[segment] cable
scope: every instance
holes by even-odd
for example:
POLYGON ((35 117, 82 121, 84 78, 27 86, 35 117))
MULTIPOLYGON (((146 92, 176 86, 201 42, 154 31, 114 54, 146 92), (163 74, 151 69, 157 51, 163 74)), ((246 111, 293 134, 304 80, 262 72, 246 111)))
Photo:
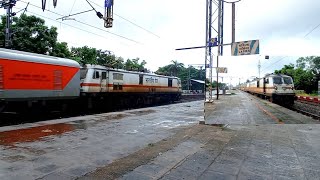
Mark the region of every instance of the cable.
MULTIPOLYGON (((288 57, 290 56, 286 56, 280 59, 274 63, 270 65, 266 68, 263 69, 265 70, 261 72, 266 72, 264 71, 268 70, 268 68, 273 66, 275 64, 288 57)), ((311 30, 307 33, 305 34, 303 38, 305 38, 310 34, 316 29, 320 26, 320 23, 317 25, 311 30)))
MULTIPOLYGON (((130 41, 134 42, 138 44, 143 44, 139 42, 126 37, 121 35, 119 35, 115 33, 108 31, 105 30, 95 26, 85 23, 75 20, 75 21, 83 24, 93 28, 98 29, 102 31, 106 32, 119 37, 127 40, 130 41)), ((59 16, 64 16, 64 15, 57 13, 46 9, 44 10, 50 12, 59 16)), ((30 3, 30 5, 35 7, 38 8, 42 9, 42 8, 36 5, 30 3)), ((26 3, 25 1, 21 0, 21 2, 26 3)), ((39 16, 41 16, 40 14, 39 16)))
MULTIPOLYGON (((47 11, 51 13, 55 14, 59 16, 64 16, 60 14, 50 10, 45 9, 45 11, 47 11)), ((42 9, 42 7, 35 5, 30 3, 29 5, 30 5, 37 8, 42 9)), ((19 1, 26 4, 28 3, 22 0, 19 1)))
POLYGON ((101 28, 97 27, 94 26, 77 20, 73 20, 77 22, 88 26, 102 31, 107 32, 114 35, 125 39, 136 43, 139 44, 143 44, 139 42, 125 37, 111 32, 105 30, 101 28))
POLYGON ((67 15, 68 16, 64 16, 56 19, 57 20, 61 19, 62 21, 65 20, 76 20, 74 19, 67 18, 69 17, 77 15, 86 13, 95 10, 93 9, 89 10, 88 10, 76 13, 67 15))
POLYGON ((74 0, 74 2, 70 11, 69 14, 70 15, 72 11, 77 0, 74 0))
POLYGON ((304 38, 310 34, 316 29, 320 26, 320 23, 316 26, 304 36, 304 38))
MULTIPOLYGON (((114 12, 115 15, 128 22, 134 25, 135 26, 136 26, 145 31, 159 38, 161 37, 156 34, 150 31, 145 28, 144 28, 141 26, 123 17, 115 13, 114 12)), ((87 1, 92 2, 90 3, 94 4, 102 8, 104 8, 104 7, 90 0, 87 1)))
POLYGON ((277 60, 277 61, 270 65, 266 68, 264 68, 261 72, 261 73, 266 71, 267 70, 275 64, 279 62, 288 57, 290 56, 285 56, 281 58, 277 60))
POLYGON ((106 37, 92 32, 76 27, 69 24, 64 23, 48 17, 42 15, 29 11, 27 12, 43 18, 48 19, 52 21, 54 21, 67 26, 83 31, 103 38, 110 40, 106 37))
POLYGON ((153 35, 159 38, 161 37, 156 34, 146 29, 131 21, 119 15, 115 14, 115 15, 128 22, 140 28, 153 35))

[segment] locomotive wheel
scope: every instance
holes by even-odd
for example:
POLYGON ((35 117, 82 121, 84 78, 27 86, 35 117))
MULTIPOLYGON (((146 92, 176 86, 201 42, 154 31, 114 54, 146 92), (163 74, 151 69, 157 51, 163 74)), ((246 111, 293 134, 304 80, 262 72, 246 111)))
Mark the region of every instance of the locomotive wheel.
POLYGON ((3 103, 1 103, 0 106, 0 112, 2 112, 5 108, 5 104, 3 103))
POLYGON ((273 98, 270 97, 269 100, 269 102, 273 103, 274 102, 273 98))
POLYGON ((140 97, 136 99, 136 107, 141 108, 139 107, 143 107, 143 102, 142 97, 141 99, 140 97))

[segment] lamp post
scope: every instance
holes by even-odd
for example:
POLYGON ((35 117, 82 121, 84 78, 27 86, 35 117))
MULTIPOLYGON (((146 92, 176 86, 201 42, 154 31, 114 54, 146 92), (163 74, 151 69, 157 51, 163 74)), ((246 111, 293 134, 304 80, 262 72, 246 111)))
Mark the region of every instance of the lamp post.
MULTIPOLYGON (((261 55, 259 55, 258 62, 258 68, 259 76, 258 76, 260 79, 261 69, 261 62, 260 58, 261 60, 261 55)), ((269 59, 269 55, 265 55, 265 59, 269 59)))

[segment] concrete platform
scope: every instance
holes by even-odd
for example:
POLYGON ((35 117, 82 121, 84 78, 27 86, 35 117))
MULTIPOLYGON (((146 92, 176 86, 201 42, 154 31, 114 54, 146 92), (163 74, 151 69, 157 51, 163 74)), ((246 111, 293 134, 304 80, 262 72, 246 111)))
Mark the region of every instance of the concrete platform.
POLYGON ((235 124, 240 125, 263 124, 316 124, 320 122, 309 117, 290 110, 288 109, 261 99, 244 92, 240 91, 232 91, 232 95, 221 95, 218 100, 214 99, 212 103, 205 103, 205 124, 235 124))
POLYGON ((102 166, 105 166, 118 159, 127 156, 156 142, 174 135, 177 131, 196 124, 203 119, 203 101, 196 101, 192 102, 176 104, 163 106, 118 112, 71 118, 5 127, 0 127, 0 180, 15 179, 21 179, 25 180, 34 179, 74 179, 82 176, 102 166))
POLYGON ((187 179, 199 179, 203 180, 222 179, 237 179, 241 180, 254 179, 281 179, 286 180, 299 179, 319 179, 320 175, 320 142, 319 138, 320 132, 320 125, 278 125, 253 125, 247 126, 231 125, 222 129, 217 127, 201 125, 198 126, 201 130, 198 134, 185 141, 181 142, 178 146, 160 155, 148 163, 138 167, 123 176, 119 179, 137 179, 160 179, 164 180, 187 179))
POLYGON ((199 121, 203 120, 204 101, 199 101, 111 113, 101 114, 6 127, 0 127, 0 179, 27 179, 57 179, 61 180, 78 179, 135 179, 139 180, 148 179, 272 179, 320 179, 320 124, 300 124, 304 123, 318 123, 302 115, 296 114, 271 104, 239 92, 234 95, 220 96, 220 100, 206 107, 207 118, 214 123, 207 125, 198 125, 199 121), (235 123, 224 123, 224 120, 235 123))

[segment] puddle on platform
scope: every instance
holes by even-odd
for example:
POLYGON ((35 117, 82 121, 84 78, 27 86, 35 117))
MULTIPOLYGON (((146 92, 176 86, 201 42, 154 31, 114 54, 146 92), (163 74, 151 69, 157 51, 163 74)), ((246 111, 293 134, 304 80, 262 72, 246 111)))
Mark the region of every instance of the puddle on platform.
POLYGON ((27 157, 20 155, 13 155, 15 156, 10 156, 4 157, 1 159, 8 162, 12 162, 10 163, 15 162, 22 160, 23 160, 27 157))
MULTIPOLYGON (((98 120, 79 120, 67 123, 63 123, 47 125, 23 129, 0 132, 0 145, 10 146, 14 146, 16 143, 31 142, 37 141, 45 137, 55 135, 59 135, 76 130, 87 129, 90 127, 97 126, 97 124, 101 123, 106 120, 118 120, 129 116, 140 115, 144 115, 149 114, 155 112, 155 110, 141 110, 139 111, 135 111, 128 113, 119 114, 119 113, 115 114, 111 114, 105 115, 100 116, 98 120)), ((131 131, 127 133, 138 133, 135 131, 131 131)))
POLYGON ((57 135, 72 131, 75 129, 73 125, 69 124, 62 123, 60 124, 56 124, 41 126, 24 129, 13 130, 9 131, 0 132, 0 145, 4 145, 9 146, 13 145, 17 143, 29 142, 33 142, 39 140, 44 137, 53 135, 57 135))
POLYGON ((131 130, 133 131, 128 131, 124 133, 126 134, 135 134, 139 132, 136 130, 131 130))

